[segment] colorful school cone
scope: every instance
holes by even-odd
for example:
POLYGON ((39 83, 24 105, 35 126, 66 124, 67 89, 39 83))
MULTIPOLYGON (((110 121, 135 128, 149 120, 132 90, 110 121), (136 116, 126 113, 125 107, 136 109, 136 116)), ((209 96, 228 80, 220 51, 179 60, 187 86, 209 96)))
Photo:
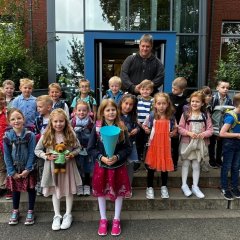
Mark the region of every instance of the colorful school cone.
POLYGON ((120 132, 121 131, 119 127, 113 126, 103 126, 102 128, 101 126, 100 132, 103 142, 105 151, 108 157, 111 158, 113 156, 118 139, 120 132))

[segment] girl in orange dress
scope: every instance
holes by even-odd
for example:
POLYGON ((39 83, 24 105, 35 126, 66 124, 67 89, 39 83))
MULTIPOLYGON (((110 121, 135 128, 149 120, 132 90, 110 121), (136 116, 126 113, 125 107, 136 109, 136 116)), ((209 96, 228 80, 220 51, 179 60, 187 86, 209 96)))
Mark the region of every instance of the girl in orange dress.
POLYGON ((146 155, 145 162, 148 172, 147 177, 147 181, 146 198, 150 199, 154 199, 153 179, 155 171, 161 171, 162 186, 161 189, 161 198, 169 198, 168 190, 167 188, 168 172, 174 170, 174 167, 171 154, 171 137, 177 134, 177 127, 175 119, 173 115, 173 107, 170 100, 169 95, 165 93, 157 93, 154 97, 153 110, 150 114, 146 119, 143 125, 146 133, 148 134, 150 133, 149 141, 148 143, 149 147, 146 155))

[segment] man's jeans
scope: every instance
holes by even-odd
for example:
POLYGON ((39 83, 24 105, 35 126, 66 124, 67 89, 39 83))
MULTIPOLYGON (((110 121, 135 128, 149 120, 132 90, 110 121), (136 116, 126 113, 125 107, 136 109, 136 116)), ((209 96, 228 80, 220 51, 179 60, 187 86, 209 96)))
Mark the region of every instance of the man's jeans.
POLYGON ((228 173, 231 169, 231 189, 235 189, 238 188, 239 169, 240 163, 240 139, 232 138, 227 138, 223 139, 223 162, 221 170, 221 186, 223 190, 228 190, 228 173))

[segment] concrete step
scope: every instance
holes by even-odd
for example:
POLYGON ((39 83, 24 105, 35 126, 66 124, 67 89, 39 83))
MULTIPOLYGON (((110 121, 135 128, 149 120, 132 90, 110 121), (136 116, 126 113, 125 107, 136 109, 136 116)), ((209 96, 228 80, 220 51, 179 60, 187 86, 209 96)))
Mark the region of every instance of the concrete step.
MULTIPOLYGON (((239 218, 240 214, 240 210, 223 209, 217 210, 210 210, 212 211, 206 210, 179 210, 171 211, 173 210, 150 211, 121 211, 121 220, 146 220, 163 219, 161 220, 168 219, 211 219, 215 218, 219 219, 234 218, 239 218)), ((73 211, 72 213, 74 222, 82 222, 99 221, 99 216, 100 216, 98 211, 73 211)), ((36 222, 41 223, 47 222, 51 224, 54 214, 53 212, 35 212, 35 216, 36 222)), ((0 213, 0 223, 8 223, 10 216, 10 212, 0 213)), ((24 223, 26 215, 26 211, 20 211, 20 223, 24 223)), ((114 211, 107 211, 107 218, 112 219, 114 215, 114 211)), ((64 214, 64 212, 61 213, 64 214)))
MULTIPOLYGON (((226 201, 222 196, 219 189, 213 188, 203 188, 201 189, 205 195, 205 199, 198 199, 197 197, 193 196, 186 198, 183 194, 180 188, 169 188, 170 199, 162 199, 160 196, 160 189, 155 187, 155 200, 150 200, 146 199, 145 194, 145 188, 133 188, 133 197, 130 199, 125 199, 123 205, 123 211, 149 211, 172 210, 207 210, 205 209, 214 210, 226 209, 229 208, 240 209, 240 204, 238 198, 233 201, 226 201)), ((98 206, 97 199, 91 196, 89 197, 82 197, 74 196, 73 211, 98 211, 98 206)), ((52 202, 51 197, 46 198, 42 196, 38 196, 36 200, 35 211, 38 212, 44 212, 53 211, 52 202)), ((12 207, 12 202, 1 197, 0 202, 0 212, 2 213, 11 211, 12 207)), ((21 197, 20 208, 21 210, 26 211, 27 209, 27 194, 23 193, 21 197)), ((108 200, 107 205, 107 209, 113 212, 114 208, 114 204, 108 200)), ((61 207, 63 212, 65 208, 65 202, 62 202, 61 207)))
MULTIPOLYGON (((209 172, 201 172, 200 175, 199 186, 205 188, 216 188, 220 187, 220 169, 215 169, 209 168, 209 172)), ((142 167, 138 172, 134 174, 133 183, 133 187, 146 187, 147 185, 147 171, 142 167)), ((181 176, 181 166, 179 166, 177 171, 175 172, 169 172, 168 186, 174 188, 180 188, 182 183, 181 176)), ((159 187, 161 186, 161 173, 157 172, 155 172, 154 182, 154 186, 159 187)), ((190 187, 192 184, 192 171, 190 167, 189 172, 189 174, 188 183, 190 187)))

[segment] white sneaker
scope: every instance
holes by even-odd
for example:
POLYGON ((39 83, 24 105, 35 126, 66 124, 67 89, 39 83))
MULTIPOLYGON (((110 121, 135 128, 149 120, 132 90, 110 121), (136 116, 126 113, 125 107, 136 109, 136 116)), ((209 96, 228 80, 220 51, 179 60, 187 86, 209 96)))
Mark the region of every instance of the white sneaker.
POLYGON ((201 191, 198 186, 193 186, 192 184, 192 192, 196 197, 200 198, 204 198, 205 196, 201 191))
POLYGON ((161 198, 165 199, 169 198, 169 195, 168 190, 166 186, 162 186, 161 189, 161 198))
POLYGON ((84 189, 82 185, 78 186, 77 187, 77 195, 79 196, 83 196, 84 194, 84 189))
POLYGON ((83 190, 84 197, 85 196, 90 196, 90 192, 91 194, 90 190, 90 186, 88 185, 84 185, 83 190))
POLYGON ((72 215, 70 214, 67 215, 66 213, 63 217, 63 220, 61 225, 61 229, 67 229, 71 226, 72 220, 72 215))
POLYGON ((57 231, 55 230, 60 230, 61 226, 61 222, 62 216, 58 215, 57 215, 55 216, 54 216, 52 224, 52 230, 57 231))
POLYGON ((188 186, 189 185, 183 185, 181 188, 185 196, 188 197, 192 195, 192 193, 188 186))
POLYGON ((150 187, 146 189, 146 198, 149 199, 154 199, 154 189, 151 187, 150 187))

